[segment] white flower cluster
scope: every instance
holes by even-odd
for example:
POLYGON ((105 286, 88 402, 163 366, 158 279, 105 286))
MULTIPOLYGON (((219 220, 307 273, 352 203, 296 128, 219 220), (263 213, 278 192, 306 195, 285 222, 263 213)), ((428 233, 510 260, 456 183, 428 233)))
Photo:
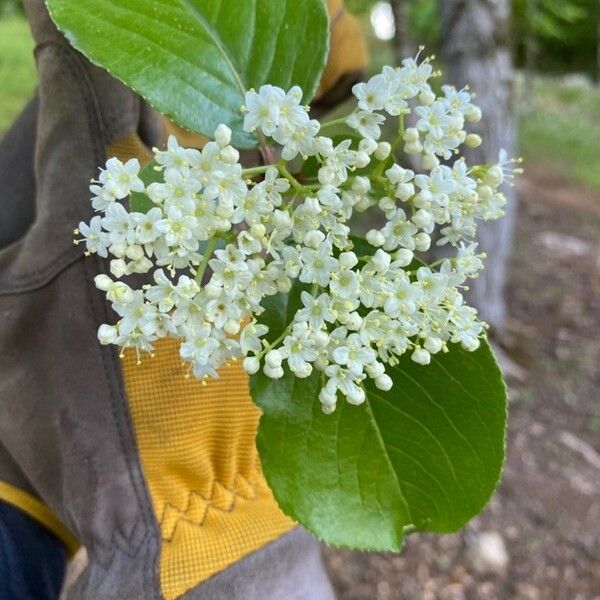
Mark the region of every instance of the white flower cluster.
POLYGON ((429 60, 409 59, 399 68, 385 67, 381 73, 353 88, 359 106, 349 117, 321 126, 301 104, 302 92, 297 86, 287 92, 270 84, 246 93, 244 129, 258 134, 266 145, 271 139, 282 147, 282 159, 277 164, 243 169, 228 126, 219 125, 212 140, 200 151, 180 147, 172 136, 166 150, 155 150, 154 169, 160 180, 144 185, 136 159, 123 164, 113 157, 91 187, 93 207, 100 213, 78 228, 88 251, 111 257, 109 274, 95 278, 119 317, 117 324, 100 326, 99 341, 151 352, 156 339, 170 335, 182 339, 180 354, 198 378, 217 377, 224 362, 243 358, 247 373, 262 371, 271 378, 282 378, 287 367, 296 377, 308 377, 316 369, 324 375, 319 397, 325 412, 332 412, 340 395, 355 405, 365 400, 364 381, 370 377, 381 390, 389 390, 393 382, 384 369, 407 351, 415 362, 428 365, 432 354, 447 350, 450 342, 475 351, 484 328, 473 309, 465 304, 461 291, 483 266, 474 240, 477 220, 499 218, 505 199, 498 189, 510 168, 504 155, 498 164, 469 167, 461 157, 451 161, 461 144, 478 145, 479 138, 464 131, 465 122, 481 118, 469 92, 446 86, 438 99, 428 83, 434 74, 429 60), (298 293, 301 306, 276 341, 269 332, 263 299, 278 293, 298 293), (349 223, 355 213, 370 210, 365 217, 384 224, 369 231, 366 243, 354 240, 349 223), (439 243, 456 247, 454 256, 425 266, 416 253, 426 253, 435 234, 439 243), (392 150, 403 146, 405 153, 421 155, 423 172, 417 174, 394 163, 392 150), (317 171, 300 182, 287 161, 313 157, 317 171), (360 135, 337 143, 320 132, 335 123, 352 128, 360 135), (393 144, 379 141, 383 124, 389 116, 399 117, 399 134, 393 144), (135 192, 151 206, 146 212, 128 211, 120 201, 135 192), (151 282, 136 290, 121 279, 129 274, 151 272, 151 282), (404 117, 412 113, 415 126, 404 129, 404 117))

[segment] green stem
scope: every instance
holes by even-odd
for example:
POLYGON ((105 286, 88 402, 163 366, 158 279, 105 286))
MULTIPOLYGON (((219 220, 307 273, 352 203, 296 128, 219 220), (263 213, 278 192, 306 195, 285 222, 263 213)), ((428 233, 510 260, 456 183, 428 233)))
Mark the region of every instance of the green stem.
POLYGON ((256 357, 260 360, 266 353, 272 349, 276 348, 285 338, 291 330, 293 326, 294 322, 292 321, 286 328, 283 332, 277 339, 270 343, 266 343, 266 348, 256 357))
POLYGON ((204 252, 202 261, 199 266, 195 276, 195 281, 201 284, 209 261, 216 247, 219 239, 215 236, 208 241, 204 252))
POLYGON ((393 155, 398 148, 402 142, 405 131, 405 114, 401 113, 399 117, 398 132, 397 138, 392 145, 391 154, 393 155))
POLYGON ((348 117, 346 116, 347 117, 342 117, 328 121, 327 121, 322 124, 320 129, 322 130, 326 128, 341 124, 345 124, 345 122, 348 117))
POLYGON ((303 186, 287 169, 283 160, 281 160, 276 164, 280 174, 284 177, 297 192, 302 193, 306 193, 311 191, 311 188, 307 186, 303 186))
POLYGON ((244 178, 265 173, 272 165, 263 165, 265 166, 260 166, 248 168, 242 170, 242 176, 244 178))

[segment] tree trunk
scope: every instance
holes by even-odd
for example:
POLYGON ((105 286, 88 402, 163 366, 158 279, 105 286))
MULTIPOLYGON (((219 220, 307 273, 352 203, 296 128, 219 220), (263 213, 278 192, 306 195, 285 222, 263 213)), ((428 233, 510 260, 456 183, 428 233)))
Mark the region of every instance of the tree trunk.
MULTIPOLYGON (((440 0, 442 20, 442 58, 445 68, 444 79, 458 88, 468 84, 476 95, 475 103, 479 105, 484 115, 476 130, 483 138, 483 143, 479 148, 465 152, 468 161, 472 164, 496 162, 499 148, 504 148, 512 156, 515 152, 516 142, 515 138, 516 130, 512 93, 513 89, 513 72, 509 26, 511 6, 510 0, 440 0)), ((480 249, 488 254, 485 271, 476 279, 472 281, 468 299, 479 311, 481 316, 500 334, 506 325, 507 311, 505 293, 507 266, 511 249, 516 211, 516 197, 513 189, 506 184, 504 190, 507 197, 506 216, 501 220, 481 223, 479 231, 480 249)))
POLYGON ((392 11, 394 16, 395 32, 393 40, 394 59, 396 64, 400 65, 403 59, 413 56, 416 51, 409 32, 408 19, 409 0, 390 0, 392 11))

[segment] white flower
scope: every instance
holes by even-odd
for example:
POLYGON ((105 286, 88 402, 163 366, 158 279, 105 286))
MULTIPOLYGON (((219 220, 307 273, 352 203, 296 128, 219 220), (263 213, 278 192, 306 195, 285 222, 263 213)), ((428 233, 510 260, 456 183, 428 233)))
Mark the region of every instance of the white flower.
POLYGON ((161 166, 166 168, 166 172, 175 171, 188 172, 190 166, 196 163, 200 153, 194 149, 190 149, 182 148, 178 143, 174 135, 170 135, 167 142, 167 149, 163 151, 155 149, 155 161, 161 166))
POLYGON ((333 323, 335 320, 335 316, 331 308, 331 300, 328 294, 324 293, 316 297, 303 290, 301 294, 301 298, 304 308, 299 310, 296 314, 295 319, 298 322, 307 322, 313 330, 319 330, 327 323, 333 323))
POLYGON ((339 397, 355 405, 365 401, 365 379, 386 393, 394 383, 384 370, 405 353, 422 366, 454 343, 469 351, 477 349, 485 327, 460 293, 483 266, 475 242, 479 220, 499 218, 506 200, 497 188, 521 170, 501 151, 497 164, 469 166, 462 157, 443 165, 440 161, 459 154, 462 143, 475 144, 464 130, 465 121, 476 121, 481 116, 468 91, 445 86, 438 98, 428 82, 434 73, 429 58, 419 62, 419 55, 396 68, 386 67, 367 82, 353 87, 359 106, 344 121, 359 135, 335 140, 319 134, 322 125, 309 117, 298 86, 286 91, 269 84, 245 94, 245 131, 258 131, 265 144, 281 144, 281 159, 277 164, 244 170, 229 127, 220 124, 201 151, 181 147, 172 135, 165 150, 154 149, 157 180, 144 189, 137 161, 110 160, 90 187, 93 208, 100 213, 78 227, 88 251, 109 258, 112 277, 102 274, 94 280, 120 319, 114 324, 103 324, 97 332, 100 343, 134 348, 136 352, 152 351, 155 340, 168 335, 181 339, 180 355, 197 378, 216 377, 226 361, 241 358, 247 374, 262 373, 275 379, 290 375, 301 378, 319 370, 319 399, 325 413, 334 411, 339 397), (413 114, 401 138, 405 152, 418 156, 422 172, 418 174, 395 163, 390 142, 378 142, 385 117, 378 110, 393 116, 413 114), (270 295, 297 294, 301 283, 300 304, 277 331, 269 331, 270 295), (367 245, 353 238, 354 213, 370 210, 383 223, 366 234, 367 245), (454 251, 440 263, 415 267, 413 260, 425 261, 432 237, 454 251), (118 200, 135 191, 146 195, 153 204, 147 213, 129 212, 118 200), (121 279, 132 274, 153 272, 152 281, 136 289, 121 279), (310 155, 312 164, 301 166, 310 155))
POLYGON ((248 91, 245 96, 245 105, 246 113, 244 119, 244 131, 252 132, 259 128, 264 135, 270 136, 274 134, 279 124, 279 120, 282 106, 286 98, 285 93, 279 88, 269 85, 262 85, 258 93, 253 90, 248 91))
POLYGON ((136 225, 136 241, 140 244, 148 244, 156 240, 161 233, 157 227, 157 223, 164 217, 161 209, 157 207, 153 207, 146 213, 131 213, 131 219, 136 225))
POLYGON ((316 250, 309 248, 301 248, 300 257, 303 265, 299 277, 300 281, 307 283, 316 283, 322 287, 326 287, 329 284, 331 273, 337 268, 338 262, 332 255, 332 249, 329 244, 324 243, 316 250))
POLYGON ((359 83, 354 85, 352 89, 353 94, 358 100, 358 104, 359 108, 365 111, 369 111, 382 110, 387 102, 390 95, 390 88, 388 80, 381 74, 373 76, 367 83, 359 83))
POLYGON ((380 126, 385 122, 385 118, 379 114, 367 111, 359 111, 357 112, 353 112, 346 120, 346 124, 357 131, 361 135, 365 138, 375 140, 379 139, 381 132, 380 126))
POLYGON ((124 164, 114 156, 107 161, 105 170, 101 171, 99 178, 101 184, 110 186, 110 189, 117 199, 123 199, 129 195, 132 191, 139 192, 143 192, 145 188, 143 183, 138 176, 140 169, 140 165, 138 159, 130 159, 124 164))
POLYGON ((344 339, 340 340, 339 344, 332 350, 331 355, 334 361, 339 365, 347 367, 351 374, 357 377, 362 375, 366 365, 373 363, 376 358, 376 354, 374 350, 367 345, 363 345, 361 338, 358 333, 353 333, 344 339))
POLYGON ((92 200, 92 207, 98 211, 105 211, 111 203, 116 202, 116 192, 110 182, 109 180, 105 185, 92 184, 89 188, 93 195, 92 200))
POLYGON ((360 284, 359 276, 355 271, 349 270, 345 270, 334 273, 331 278, 330 288, 332 293, 336 296, 343 299, 349 299, 356 298, 358 295, 360 284))
POLYGON ((184 243, 192 238, 192 231, 196 223, 195 218, 184 214, 180 208, 176 206, 171 206, 168 210, 165 218, 157 222, 155 226, 165 237, 165 241, 170 247, 184 243))
POLYGON ((96 253, 105 259, 108 255, 107 250, 109 243, 109 238, 106 232, 102 231, 102 219, 100 216, 96 216, 91 219, 89 224, 82 222, 79 223, 78 230, 81 234, 86 245, 87 251, 91 253, 96 253))

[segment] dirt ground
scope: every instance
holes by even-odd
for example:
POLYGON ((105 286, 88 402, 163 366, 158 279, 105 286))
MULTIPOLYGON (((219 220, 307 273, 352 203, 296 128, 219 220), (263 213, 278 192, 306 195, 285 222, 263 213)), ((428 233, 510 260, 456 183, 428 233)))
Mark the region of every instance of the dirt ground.
POLYGON ((516 364, 509 382, 511 399, 507 459, 502 483, 487 509, 460 534, 449 536, 412 535, 400 556, 324 549, 339 600, 453 600, 470 599, 577 600, 600 599, 600 193, 566 182, 542 166, 530 166, 520 183, 520 213, 508 293, 512 318, 506 339, 501 340, 502 349, 516 364), (497 532, 503 537, 510 560, 502 572, 484 574, 477 571, 473 559, 475 544, 481 532, 497 532))

